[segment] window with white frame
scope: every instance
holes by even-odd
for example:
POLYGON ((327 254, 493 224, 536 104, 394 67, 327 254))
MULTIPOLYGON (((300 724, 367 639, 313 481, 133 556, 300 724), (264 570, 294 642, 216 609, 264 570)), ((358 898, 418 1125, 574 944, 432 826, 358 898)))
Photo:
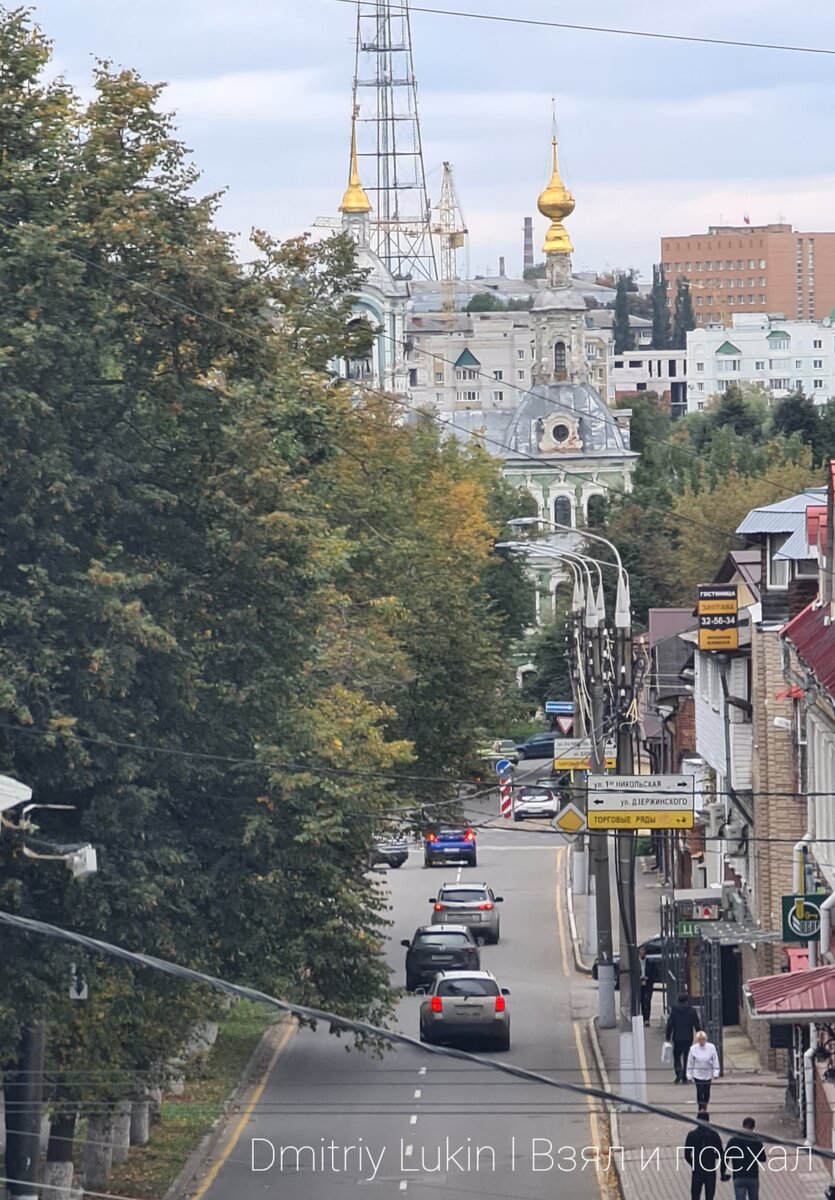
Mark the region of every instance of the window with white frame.
POLYGON ((824 389, 825 385, 825 379, 816 378, 813 382, 813 386, 815 390, 820 390, 824 389))
POLYGON ((503 400, 504 393, 500 390, 496 390, 492 392, 493 403, 500 404, 503 400))
POLYGON ((823 345, 822 339, 814 339, 813 342, 813 349, 822 349, 823 345))
POLYGON ((475 402, 479 401, 480 393, 478 390, 457 391, 457 400, 460 402, 475 402))
POLYGON ((769 386, 773 391, 789 390, 790 386, 790 378, 773 378, 769 380, 769 386))
POLYGON ((818 370, 823 369, 823 360, 819 359, 813 360, 813 369, 818 370))
POLYGON ((767 586, 773 590, 786 590, 788 586, 790 564, 788 560, 774 557, 788 539, 789 535, 785 533, 767 535, 767 586))
POLYGON ((796 788, 802 794, 806 791, 808 778, 808 758, 807 751, 808 747, 806 709, 803 699, 794 701, 794 727, 796 788))
POLYGON ((705 362, 696 362, 696 369, 698 373, 703 373, 705 368, 705 362))
POLYGON ((461 381, 477 380, 479 372, 474 369, 465 368, 467 369, 456 369, 456 380, 461 381))
POLYGON ((523 370, 519 370, 518 369, 517 374, 518 379, 524 381, 525 377, 525 371, 523 370))
POLYGON ((766 360, 755 360, 755 371, 762 371, 766 370, 766 360))
POLYGON ((723 358, 718 360, 716 365, 718 373, 730 373, 739 372, 741 368, 741 359, 737 358, 723 358))
POLYGON ((523 360, 525 357, 525 353, 524 349, 517 349, 517 358, 523 360))
POLYGON ((436 370, 435 373, 435 383, 444 383, 444 374, 443 370, 436 370))

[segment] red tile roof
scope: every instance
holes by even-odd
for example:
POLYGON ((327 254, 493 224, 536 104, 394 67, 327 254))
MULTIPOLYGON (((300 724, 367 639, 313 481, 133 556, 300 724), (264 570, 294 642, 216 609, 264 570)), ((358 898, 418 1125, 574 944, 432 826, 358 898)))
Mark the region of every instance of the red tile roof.
POLYGON ((814 969, 756 978, 748 981, 746 986, 758 1015, 773 1015, 775 1019, 835 1011, 835 966, 826 966, 814 969))
POLYGON ((819 683, 831 696, 835 697, 835 625, 828 620, 829 605, 820 605, 816 600, 805 608, 783 627, 780 634, 794 646, 799 656, 814 675, 819 683))
POLYGON ((809 546, 820 546, 825 548, 827 516, 826 505, 820 506, 809 506, 806 511, 806 539, 809 546))

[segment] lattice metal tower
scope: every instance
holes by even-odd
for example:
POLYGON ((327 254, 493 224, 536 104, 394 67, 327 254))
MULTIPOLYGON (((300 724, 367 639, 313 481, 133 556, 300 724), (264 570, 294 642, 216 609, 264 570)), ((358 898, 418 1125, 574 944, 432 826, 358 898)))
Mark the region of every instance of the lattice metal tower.
POLYGON ((372 246, 395 277, 438 278, 423 158, 416 83, 414 73, 408 0, 358 0, 354 92, 354 104, 359 106, 358 147, 363 182, 372 202, 372 246), (370 164, 371 169, 362 170, 362 163, 370 164))

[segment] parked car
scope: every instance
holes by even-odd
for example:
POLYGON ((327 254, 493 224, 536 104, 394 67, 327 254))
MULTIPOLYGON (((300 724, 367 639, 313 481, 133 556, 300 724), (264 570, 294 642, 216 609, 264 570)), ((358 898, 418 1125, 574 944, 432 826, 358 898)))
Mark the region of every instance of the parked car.
POLYGON ((429 899, 433 906, 432 925, 461 924, 469 926, 476 937, 494 944, 498 943, 500 936, 500 919, 497 905, 503 903, 503 897, 495 895, 489 885, 483 883, 446 883, 441 886, 436 897, 429 899))
POLYGON ((514 764, 518 761, 517 756, 517 748, 516 744, 513 740, 503 739, 495 740, 490 746, 479 751, 479 757, 485 760, 495 763, 501 759, 505 758, 514 764))
MULTIPOLYGON (((646 948, 647 953, 646 956, 647 960, 655 962, 660 967, 663 951, 663 939, 659 936, 647 940, 640 945, 639 948, 646 948)), ((613 960, 615 971, 615 989, 619 990, 619 955, 614 955, 613 960)), ((598 980, 598 959, 596 958, 592 967, 592 978, 598 980)))
POLYGON ((515 747, 519 761, 534 758, 553 758, 554 752, 554 743, 556 735, 552 729, 534 735, 515 747))
POLYGON ((463 862, 472 867, 477 866, 476 832, 471 828, 461 825, 442 825, 438 824, 429 826, 424 835, 424 867, 432 867, 438 862, 463 862))
POLYGON ((505 1051, 510 1049, 510 1015, 505 997, 509 995, 509 989, 500 988, 494 976, 486 971, 442 972, 437 975, 420 1006, 420 1040, 433 1044, 480 1040, 492 1042, 497 1049, 505 1051))
POLYGON ((400 943, 406 948, 406 991, 413 991, 420 986, 430 984, 439 971, 462 969, 479 970, 481 965, 479 948, 469 927, 463 924, 455 925, 450 924, 441 928, 431 925, 418 928, 410 942, 407 938, 400 943))
POLYGON ((409 854, 409 844, 407 838, 401 834, 381 834, 374 837, 373 858, 372 865, 384 864, 394 868, 399 868, 407 861, 409 854))
POLYGON ((513 801, 513 820, 518 822, 528 818, 544 817, 549 818, 556 817, 561 806, 558 795, 552 787, 543 785, 539 782, 532 785, 523 785, 516 790, 513 801))

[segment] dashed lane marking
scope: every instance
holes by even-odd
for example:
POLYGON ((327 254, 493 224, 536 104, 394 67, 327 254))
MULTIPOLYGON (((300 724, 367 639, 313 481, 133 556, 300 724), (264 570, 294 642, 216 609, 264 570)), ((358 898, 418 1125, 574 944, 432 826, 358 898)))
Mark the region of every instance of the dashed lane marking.
POLYGON ((416 1099, 420 1099, 422 1094, 422 1093, 421 1089, 415 1089, 414 1094, 414 1098, 416 1099))

